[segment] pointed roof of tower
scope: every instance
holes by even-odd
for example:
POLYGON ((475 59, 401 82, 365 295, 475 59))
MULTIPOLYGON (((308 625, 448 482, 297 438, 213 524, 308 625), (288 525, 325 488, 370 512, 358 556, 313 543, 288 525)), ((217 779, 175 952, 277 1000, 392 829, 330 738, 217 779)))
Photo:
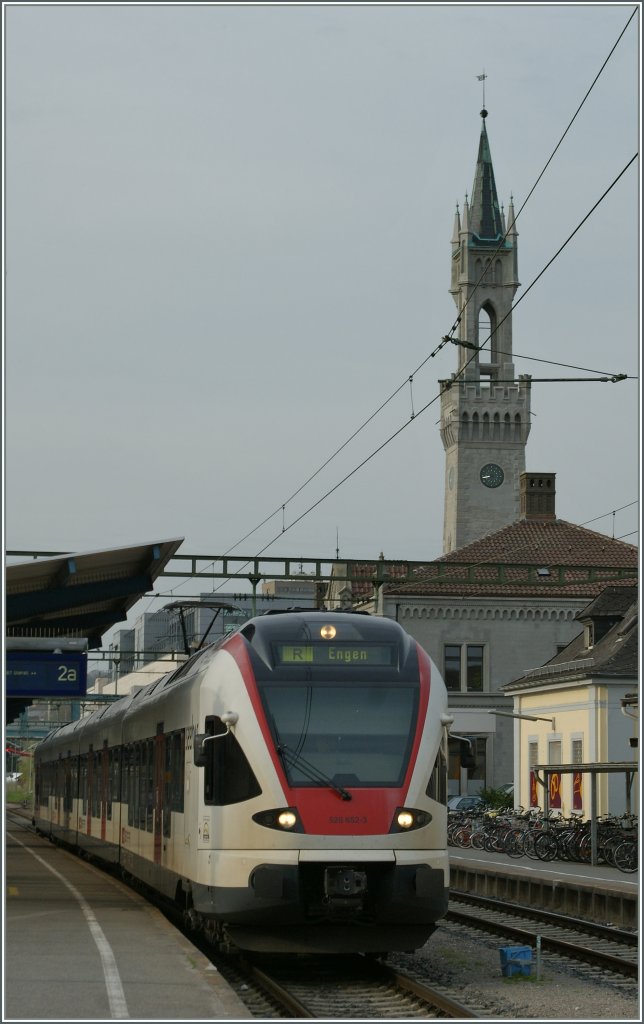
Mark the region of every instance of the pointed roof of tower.
POLYGON ((469 227, 474 244, 497 243, 503 236, 503 223, 499 205, 485 120, 488 113, 486 109, 481 110, 482 125, 474 183, 471 194, 469 227))

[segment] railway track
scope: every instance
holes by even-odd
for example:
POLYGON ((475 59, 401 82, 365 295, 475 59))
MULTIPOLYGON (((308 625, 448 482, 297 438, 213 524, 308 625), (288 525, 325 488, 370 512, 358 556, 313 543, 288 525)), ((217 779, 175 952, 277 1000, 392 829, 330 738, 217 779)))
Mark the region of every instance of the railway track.
MULTIPOLYGON (((434 988, 406 973, 358 955, 350 957, 298 957, 295 962, 292 957, 272 957, 254 961, 241 960, 233 967, 229 960, 223 970, 224 976, 255 1014, 258 998, 267 1000, 286 1017, 304 1019, 474 1019, 482 1016, 446 991, 434 988)), ((215 964, 222 970, 218 957, 215 964)))
POLYGON ((526 944, 535 948, 539 936, 541 953, 583 962, 598 970, 610 972, 637 981, 639 969, 638 934, 549 912, 528 908, 489 898, 452 891, 446 921, 463 924, 472 928, 508 938, 514 943, 526 944))

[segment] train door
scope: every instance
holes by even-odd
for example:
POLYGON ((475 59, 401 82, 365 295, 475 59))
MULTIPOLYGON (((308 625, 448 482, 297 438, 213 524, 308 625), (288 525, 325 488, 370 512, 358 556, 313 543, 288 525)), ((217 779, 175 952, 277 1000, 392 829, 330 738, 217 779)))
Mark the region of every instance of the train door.
POLYGON ((163 819, 165 784, 165 745, 164 726, 162 722, 157 724, 155 742, 154 771, 154 860, 155 864, 161 863, 161 858, 163 838, 163 819))
POLYGON ((93 746, 90 744, 87 759, 87 807, 86 830, 86 835, 91 836, 92 826, 93 804, 94 782, 94 759, 93 746))
POLYGON ((100 837, 103 842, 106 838, 107 806, 109 798, 109 757, 108 742, 105 738, 101 754, 101 780, 100 803, 100 817, 101 821, 100 828, 100 837))
POLYGON ((63 803, 62 796, 64 772, 64 763, 61 754, 56 765, 54 790, 55 792, 55 806, 56 824, 60 827, 62 823, 63 813, 62 814, 63 803))

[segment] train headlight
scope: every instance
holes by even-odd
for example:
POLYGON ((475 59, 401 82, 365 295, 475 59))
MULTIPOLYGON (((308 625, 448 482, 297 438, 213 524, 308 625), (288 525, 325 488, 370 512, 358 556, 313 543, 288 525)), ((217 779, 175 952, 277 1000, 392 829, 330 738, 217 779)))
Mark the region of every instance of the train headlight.
POLYGON ((412 808, 400 807, 396 809, 390 829, 390 834, 395 833, 408 832, 422 827, 428 824, 432 821, 432 816, 430 812, 420 810, 412 808))
POLYGON ((279 808, 258 812, 252 816, 252 820, 262 826, 284 832, 293 832, 300 833, 305 832, 296 809, 291 807, 286 808, 279 808))
POLYGON ((278 816, 278 823, 282 828, 291 830, 297 822, 297 815, 291 810, 282 811, 278 816))

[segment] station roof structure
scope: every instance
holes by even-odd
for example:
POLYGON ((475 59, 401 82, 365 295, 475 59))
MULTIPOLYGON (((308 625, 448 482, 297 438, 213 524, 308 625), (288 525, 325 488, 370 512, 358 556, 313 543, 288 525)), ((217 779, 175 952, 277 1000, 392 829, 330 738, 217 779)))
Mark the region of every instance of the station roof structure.
MULTIPOLYGON (((103 635, 117 623, 126 620, 129 610, 153 587, 153 583, 176 553, 185 538, 175 538, 130 546, 79 553, 57 553, 6 566, 5 594, 7 644, 15 648, 18 638, 85 638, 89 649, 100 648, 103 635)), ((6 700, 6 715, 8 720, 31 701, 11 698, 6 700)))

